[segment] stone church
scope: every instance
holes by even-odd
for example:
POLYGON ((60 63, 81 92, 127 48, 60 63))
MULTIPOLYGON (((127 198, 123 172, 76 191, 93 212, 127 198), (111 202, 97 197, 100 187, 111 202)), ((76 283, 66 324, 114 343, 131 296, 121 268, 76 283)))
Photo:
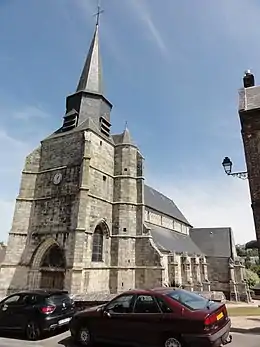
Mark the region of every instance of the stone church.
POLYGON ((5 258, 1 265, 0 280, 0 296, 22 289, 45 288, 65 288, 73 294, 96 293, 117 293, 132 288, 152 287, 166 285, 182 286, 187 289, 200 291, 221 290, 227 295, 232 295, 237 299, 239 294, 247 295, 242 266, 236 259, 233 235, 230 228, 194 229, 171 199, 145 184, 142 154, 134 142, 127 128, 120 134, 111 134, 111 116, 112 104, 103 94, 102 75, 99 42, 99 29, 97 24, 76 92, 66 98, 66 111, 61 127, 41 142, 40 146, 27 156, 22 173, 20 189, 16 202, 12 226, 9 236, 5 258))

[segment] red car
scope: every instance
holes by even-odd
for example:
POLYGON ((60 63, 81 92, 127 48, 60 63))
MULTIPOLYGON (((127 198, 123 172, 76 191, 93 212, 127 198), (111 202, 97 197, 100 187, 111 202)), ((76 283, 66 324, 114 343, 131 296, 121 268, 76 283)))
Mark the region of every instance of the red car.
POLYGON ((149 290, 132 290, 119 295, 108 303, 104 305, 82 311, 75 314, 70 323, 70 329, 72 337, 74 341, 84 346, 89 346, 96 342, 106 342, 114 344, 125 344, 137 346, 186 347, 219 347, 227 344, 231 342, 230 329, 231 323, 225 305, 208 300, 198 294, 180 289, 168 288, 157 288, 149 290))

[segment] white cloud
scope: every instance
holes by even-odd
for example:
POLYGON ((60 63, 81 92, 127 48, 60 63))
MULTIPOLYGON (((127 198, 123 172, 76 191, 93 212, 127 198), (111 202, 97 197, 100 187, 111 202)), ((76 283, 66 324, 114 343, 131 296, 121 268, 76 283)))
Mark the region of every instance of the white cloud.
POLYGON ((195 227, 232 227, 235 237, 236 243, 243 243, 256 238, 254 229, 253 216, 252 214, 248 182, 231 177, 223 176, 223 179, 211 178, 213 179, 189 180, 178 180, 162 179, 160 180, 152 178, 149 180, 154 187, 173 199, 173 200, 189 221, 195 227))
POLYGON ((20 178, 20 174, 24 159, 29 150, 29 145, 10 136, 4 129, 0 129, 0 152, 1 162, 5 164, 0 166, 0 218, 1 222, 0 237, 0 241, 6 241, 8 236, 8 232, 10 231, 14 207, 15 200, 19 184, 20 178))
MULTIPOLYGON (((0 166, 0 177, 3 177, 4 173, 16 172, 17 168, 21 168, 22 158, 27 152, 30 148, 29 144, 28 144, 10 136, 4 129, 0 129, 0 153, 1 161, 5 164, 0 166)), ((6 184, 4 182, 0 182, 0 188, 2 184, 6 184)), ((0 190, 0 198, 1 196, 1 188, 0 190)))
POLYGON ((13 118, 26 121, 30 121, 32 119, 44 119, 49 117, 49 114, 44 111, 40 108, 33 106, 29 106, 21 110, 18 110, 12 113, 13 118))
MULTIPOLYGON (((44 128, 39 131, 37 128, 37 138, 30 136, 26 137, 26 141, 23 141, 17 137, 10 131, 2 127, 0 130, 0 156, 1 160, 0 173, 0 218, 1 222, 0 235, 0 241, 6 241, 11 227, 15 201, 18 193, 21 176, 21 171, 23 167, 25 158, 33 149, 41 139, 44 128)), ((27 133, 34 130, 35 126, 32 121, 27 124, 27 121, 42 119, 50 116, 45 111, 34 106, 27 106, 19 110, 18 108, 8 110, 1 104, 1 110, 5 109, 9 119, 18 119, 22 121, 19 131, 19 136, 23 137, 27 133), (23 126, 24 122, 25 120, 26 124, 23 126)), ((14 130, 11 126, 9 130, 14 130)))
POLYGON ((153 41, 153 42, 157 47, 160 51, 161 53, 164 57, 168 57, 168 50, 166 44, 160 31, 153 18, 152 17, 151 11, 149 10, 148 6, 145 5, 144 1, 136 0, 131 0, 133 1, 128 1, 126 2, 132 10, 137 18, 139 18, 143 24, 153 41))
POLYGON ((1 222, 0 237, 0 242, 3 241, 6 243, 8 239, 8 234, 11 228, 12 218, 13 218, 14 206, 14 201, 4 200, 3 201, 0 197, 0 218, 1 222))

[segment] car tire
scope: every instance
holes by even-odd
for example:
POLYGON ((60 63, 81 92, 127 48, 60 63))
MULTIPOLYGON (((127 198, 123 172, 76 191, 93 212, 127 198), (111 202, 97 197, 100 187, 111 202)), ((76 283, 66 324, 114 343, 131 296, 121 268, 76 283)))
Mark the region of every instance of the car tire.
POLYGON ((175 337, 167 337, 164 342, 163 347, 184 347, 180 340, 175 337))
POLYGON ((93 345, 93 342, 90 330, 86 327, 82 327, 78 330, 77 335, 77 341, 81 346, 85 346, 89 347, 93 345))
POLYGON ((29 321, 26 326, 25 333, 27 340, 34 341, 38 340, 41 336, 41 331, 39 325, 34 321, 29 321))

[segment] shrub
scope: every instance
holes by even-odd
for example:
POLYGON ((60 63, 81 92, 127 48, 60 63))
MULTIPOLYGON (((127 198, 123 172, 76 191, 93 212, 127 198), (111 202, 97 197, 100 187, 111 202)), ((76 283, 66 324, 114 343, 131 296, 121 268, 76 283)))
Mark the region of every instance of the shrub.
POLYGON ((258 277, 260 277, 260 265, 255 264, 251 265, 251 266, 250 270, 256 273, 257 273, 258 277))
POLYGON ((260 280, 257 274, 254 272, 248 269, 244 270, 246 271, 246 279, 249 286, 250 287, 254 287, 258 282, 259 284, 260 280))

